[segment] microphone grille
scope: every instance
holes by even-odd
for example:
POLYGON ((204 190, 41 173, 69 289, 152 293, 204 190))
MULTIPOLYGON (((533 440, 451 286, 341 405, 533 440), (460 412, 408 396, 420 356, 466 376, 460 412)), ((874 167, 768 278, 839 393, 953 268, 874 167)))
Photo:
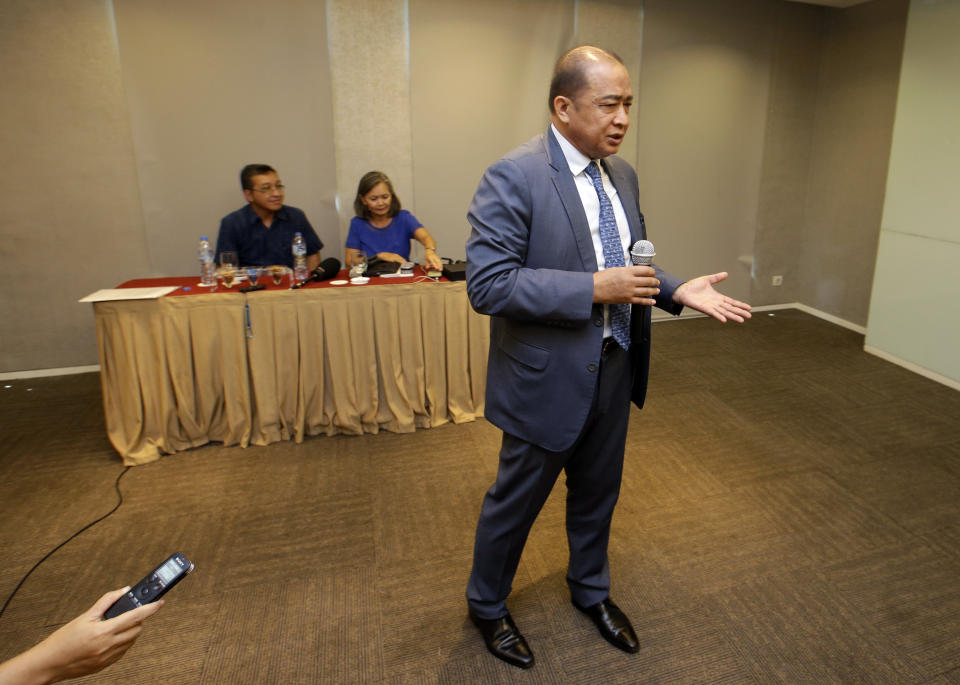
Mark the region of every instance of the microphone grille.
POLYGON ((319 266, 324 272, 328 272, 332 271, 337 272, 341 269, 341 263, 339 259, 332 257, 326 259, 321 262, 319 266))
POLYGON ((650 265, 653 258, 656 254, 653 243, 647 240, 639 240, 631 247, 631 260, 634 265, 650 265))

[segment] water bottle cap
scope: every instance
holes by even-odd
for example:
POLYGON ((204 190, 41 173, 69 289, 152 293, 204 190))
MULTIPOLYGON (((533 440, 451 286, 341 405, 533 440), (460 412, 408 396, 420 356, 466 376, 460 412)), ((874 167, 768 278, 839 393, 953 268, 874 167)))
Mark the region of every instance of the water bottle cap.
POLYGON ((295 236, 300 237, 302 237, 302 233, 301 232, 297 232, 296 231, 295 236))
POLYGON ((208 236, 204 235, 202 237, 201 235, 201 240, 204 241, 208 241, 208 236))

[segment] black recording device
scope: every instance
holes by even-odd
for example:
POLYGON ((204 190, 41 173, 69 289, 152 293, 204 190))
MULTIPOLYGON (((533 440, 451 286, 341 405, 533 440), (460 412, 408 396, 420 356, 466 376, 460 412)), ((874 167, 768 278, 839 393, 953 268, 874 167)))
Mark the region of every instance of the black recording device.
POLYGON ((466 262, 462 261, 456 261, 454 262, 446 263, 443 265, 442 274, 450 281, 461 281, 466 279, 466 262))
POLYGON ((179 553, 174 553, 109 607, 104 614, 104 619, 109 619, 141 606, 154 602, 160 598, 188 574, 194 570, 194 564, 183 555, 179 553))
POLYGON ((264 290, 267 286, 263 284, 257 284, 255 285, 250 285, 240 288, 239 292, 243 293, 247 293, 260 290, 264 290))

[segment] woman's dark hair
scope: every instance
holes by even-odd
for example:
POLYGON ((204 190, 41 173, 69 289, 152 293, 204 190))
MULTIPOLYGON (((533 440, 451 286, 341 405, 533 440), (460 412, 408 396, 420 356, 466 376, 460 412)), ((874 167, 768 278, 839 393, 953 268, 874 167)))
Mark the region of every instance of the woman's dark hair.
POLYGON ((397 215, 401 209, 401 204, 387 175, 379 171, 369 171, 361 179, 358 185, 357 194, 354 203, 355 214, 360 217, 368 220, 372 215, 366 206, 363 201, 363 197, 371 191, 374 187, 380 183, 384 183, 391 195, 391 199, 390 208, 388 214, 391 218, 397 215))

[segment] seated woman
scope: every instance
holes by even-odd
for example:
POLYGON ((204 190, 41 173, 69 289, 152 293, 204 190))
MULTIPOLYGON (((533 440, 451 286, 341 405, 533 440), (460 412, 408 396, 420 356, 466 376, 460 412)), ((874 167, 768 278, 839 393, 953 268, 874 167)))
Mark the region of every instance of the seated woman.
POLYGON ((442 270, 442 263, 436 252, 436 242, 430 234, 410 212, 403 210, 389 179, 383 172, 372 171, 365 174, 360 180, 354 204, 356 216, 352 219, 346 241, 346 265, 353 265, 361 251, 369 258, 377 257, 382 260, 398 263, 409 261, 410 239, 415 239, 425 246, 425 269, 442 270))

